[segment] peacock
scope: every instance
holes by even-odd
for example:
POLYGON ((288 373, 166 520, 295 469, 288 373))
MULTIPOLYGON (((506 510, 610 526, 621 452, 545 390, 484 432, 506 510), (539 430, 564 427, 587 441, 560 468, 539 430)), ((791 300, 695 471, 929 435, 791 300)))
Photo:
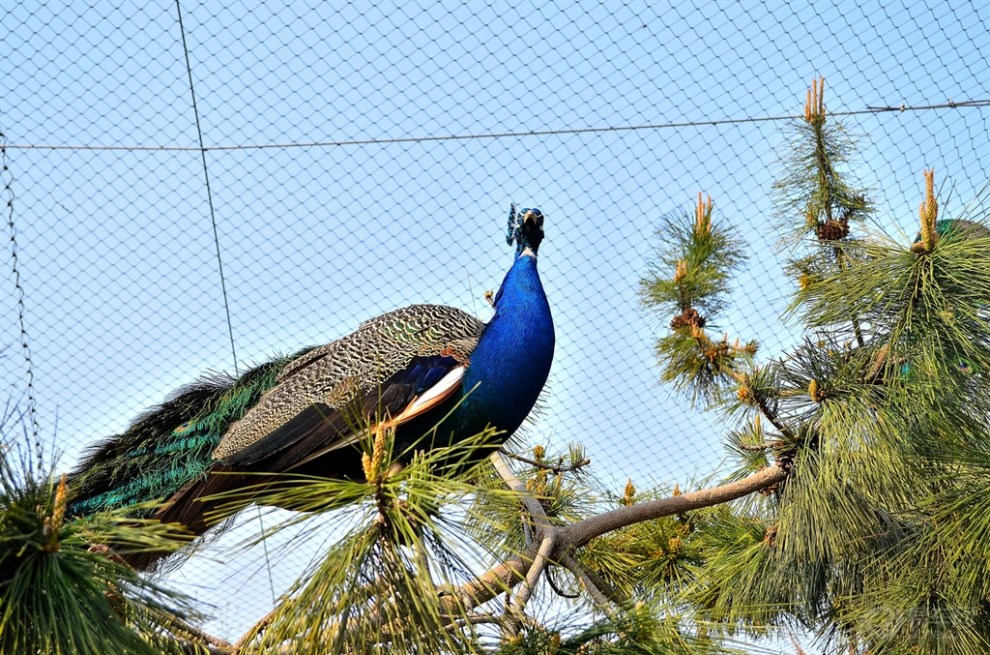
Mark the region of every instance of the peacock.
MULTIPOLYGON (((139 416, 125 431, 93 445, 69 476, 70 514, 84 514, 164 500, 152 510, 135 511, 136 516, 180 524, 190 535, 200 535, 251 501, 251 489, 259 489, 268 476, 289 472, 332 478, 363 479, 355 416, 394 428, 397 453, 419 443, 450 445, 494 427, 503 441, 520 427, 532 409, 546 382, 553 358, 555 335, 550 309, 537 269, 537 254, 544 235, 544 216, 539 210, 510 207, 507 243, 516 246, 514 259, 493 301, 494 314, 486 324, 460 309, 437 305, 414 305, 383 314, 361 324, 355 332, 327 344, 270 360, 238 376, 210 375, 178 390, 162 403, 139 416), (231 506, 215 495, 244 490, 246 502, 231 506)), ((162 556, 157 552, 123 556, 135 568, 147 568, 162 556)))

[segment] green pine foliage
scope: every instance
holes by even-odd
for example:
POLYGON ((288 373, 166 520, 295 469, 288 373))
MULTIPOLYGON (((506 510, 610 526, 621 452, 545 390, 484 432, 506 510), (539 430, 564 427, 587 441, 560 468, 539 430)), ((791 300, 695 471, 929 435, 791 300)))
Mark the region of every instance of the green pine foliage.
POLYGON ((105 551, 90 547, 95 543, 113 543, 122 551, 175 550, 184 544, 161 524, 130 519, 121 512, 106 512, 83 517, 67 517, 66 510, 68 491, 64 478, 57 484, 50 475, 41 476, 30 464, 15 459, 16 450, 8 441, 0 451, 0 652, 33 655, 77 655, 83 653, 120 653, 124 655, 156 655, 186 652, 172 636, 184 632, 188 621, 196 618, 186 599, 143 577, 105 551))
POLYGON ((733 654, 740 655, 743 651, 727 649, 705 636, 691 635, 679 619, 659 607, 645 603, 640 603, 622 613, 598 619, 589 625, 569 626, 534 624, 523 633, 503 643, 492 655, 658 655, 726 655, 733 654))
POLYGON ((792 124, 788 153, 783 169, 785 173, 774 185, 777 195, 777 207, 781 220, 782 242, 794 245, 808 235, 823 242, 842 242, 849 236, 851 224, 862 223, 872 210, 864 189, 858 187, 851 181, 847 165, 855 152, 855 142, 841 123, 827 119, 824 101, 824 78, 813 80, 812 88, 808 90, 803 119, 792 124), (803 221, 794 219, 802 216, 803 221))
MULTIPOLYGON (((466 459, 472 450, 492 443, 493 435, 486 432, 470 443, 416 453, 406 466, 399 466, 390 431, 379 428, 370 432, 363 445, 366 482, 320 479, 294 479, 272 491, 277 502, 290 502, 297 507, 324 506, 326 498, 347 499, 349 506, 339 519, 350 528, 311 565, 264 625, 246 638, 247 645, 261 652, 275 652, 288 646, 291 653, 483 653, 473 619, 453 590, 471 577, 466 526, 477 520, 475 506, 507 506, 514 495, 503 487, 472 484, 475 478, 485 474, 480 464, 466 459), (453 514, 443 508, 468 507, 467 513, 453 514)), ((300 516, 289 523, 307 520, 300 516)))
POLYGON ((640 290, 645 304, 661 308, 672 307, 682 312, 692 308, 704 314, 714 315, 724 307, 730 287, 729 283, 732 270, 744 260, 739 239, 728 229, 712 222, 713 204, 710 197, 705 202, 699 193, 698 202, 693 217, 670 216, 665 218, 657 236, 664 245, 657 253, 657 260, 652 269, 654 275, 641 281, 640 290), (674 279, 668 279, 655 273, 675 269, 674 279))
MULTIPOLYGON (((986 227, 990 186, 956 216, 940 216, 931 171, 926 171, 920 235, 912 242, 857 231, 872 209, 864 191, 851 183, 846 169, 853 146, 841 125, 826 116, 821 81, 810 91, 804 119, 794 127, 788 173, 776 186, 781 217, 789 220, 790 272, 798 286, 789 313, 805 325, 805 341, 793 351, 761 364, 743 359, 709 364, 701 376, 698 361, 718 362, 709 353, 702 325, 683 326, 678 315, 656 347, 665 378, 706 390, 708 403, 740 421, 727 442, 739 465, 733 480, 773 464, 787 469, 789 477, 764 495, 728 505, 695 524, 701 557, 679 597, 687 613, 728 635, 786 627, 804 628, 820 635, 829 651, 859 653, 973 653, 990 651, 990 506, 986 501, 990 455, 990 230, 986 227)), ((677 293, 690 243, 667 241, 661 261, 666 281, 644 280, 642 288, 665 289, 665 305, 646 295, 646 304, 672 310, 677 293)), ((692 279, 687 296, 706 286, 692 279)), ((725 278, 716 274, 707 288, 716 287, 725 278)))
POLYGON ((658 250, 650 275, 640 281, 640 297, 647 307, 655 308, 661 316, 673 311, 678 312, 670 322, 671 332, 657 340, 656 352, 662 368, 661 379, 684 391, 690 391, 693 398, 709 403, 725 391, 740 363, 755 354, 756 344, 751 342, 742 347, 737 343, 730 345, 727 338, 711 339, 705 329, 709 321, 724 306, 732 272, 744 259, 740 241, 731 231, 712 222, 713 204, 710 197, 704 202, 700 193, 692 222, 689 216, 682 220, 667 218, 658 233, 662 246, 658 250), (673 269, 673 276, 668 278, 666 271, 673 269))

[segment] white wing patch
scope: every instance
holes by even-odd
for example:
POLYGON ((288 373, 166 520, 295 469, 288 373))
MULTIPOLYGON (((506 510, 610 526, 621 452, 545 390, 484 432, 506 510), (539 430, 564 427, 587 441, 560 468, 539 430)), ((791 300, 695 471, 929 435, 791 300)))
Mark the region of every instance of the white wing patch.
POLYGON ((458 366, 449 371, 444 377, 411 402, 400 415, 393 419, 394 424, 400 424, 434 407, 449 398, 459 387, 467 366, 458 366))
MULTIPOLYGON (((449 398, 460 388, 462 379, 466 370, 466 364, 455 368, 450 371, 434 385, 417 397, 397 416, 371 427, 368 433, 372 433, 379 428, 390 429, 408 421, 440 404, 449 398)), ((340 449, 358 442, 360 438, 358 434, 353 434, 348 437, 340 440, 309 455, 292 466, 289 470, 296 468, 317 458, 329 452, 340 449)))

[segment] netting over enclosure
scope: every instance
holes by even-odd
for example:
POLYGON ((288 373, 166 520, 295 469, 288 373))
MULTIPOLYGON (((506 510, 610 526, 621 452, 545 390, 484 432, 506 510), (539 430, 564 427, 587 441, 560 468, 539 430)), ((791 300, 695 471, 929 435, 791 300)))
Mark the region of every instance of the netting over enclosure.
MULTIPOLYGON (((503 237, 509 202, 542 208, 547 222, 540 269, 555 317, 557 349, 543 413, 526 438, 559 449, 574 441, 585 444, 596 475, 618 493, 624 481, 686 485, 717 472, 725 456, 720 419, 691 409, 689 401, 659 384, 652 343, 670 321, 641 308, 637 282, 649 269, 661 216, 690 209, 699 190, 715 199, 715 220, 733 224, 748 244, 749 260, 735 281, 734 307, 716 319, 717 331, 760 342, 759 358, 776 357, 801 334, 781 317, 793 287, 783 275, 771 186, 784 174, 785 124, 800 112, 812 76, 825 76, 827 105, 860 144, 853 169, 879 209, 875 227, 909 242, 916 230, 924 167, 935 167, 946 216, 958 211, 990 179, 990 7, 985 3, 744 3, 563 5, 418 3, 232 4, 180 3, 4 3, 0 11, 0 125, 4 142, 4 271, 0 298, 1 402, 36 407, 39 434, 61 470, 71 467, 87 443, 123 429, 138 412, 207 370, 243 371, 252 362, 345 335, 365 319, 408 303, 443 303, 489 317, 484 291, 497 287, 513 256, 503 237)), ((178 583, 213 606, 216 631, 232 637, 263 614, 314 550, 242 553, 215 546, 176 573, 178 583)), ((227 546, 257 530, 258 514, 249 511, 227 546)))

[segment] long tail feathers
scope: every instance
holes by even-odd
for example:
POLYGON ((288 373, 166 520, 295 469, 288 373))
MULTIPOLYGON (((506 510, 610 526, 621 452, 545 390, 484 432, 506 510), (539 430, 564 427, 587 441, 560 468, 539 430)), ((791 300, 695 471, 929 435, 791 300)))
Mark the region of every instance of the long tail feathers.
MULTIPOLYGON (((279 372, 298 355, 281 357, 251 369, 239 378, 223 374, 207 376, 177 391, 163 403, 140 416, 126 431, 96 444, 68 478, 71 498, 69 513, 78 515, 141 504, 145 507, 134 512, 136 518, 154 517, 179 523, 192 534, 199 535, 223 518, 217 515, 229 501, 199 502, 202 496, 230 489, 237 475, 212 475, 217 466, 212 457, 213 450, 230 424, 242 417, 277 380, 279 372), (156 500, 166 502, 158 508, 148 504, 156 500)), ((137 568, 144 568, 160 556, 144 554, 127 559, 137 568)))

